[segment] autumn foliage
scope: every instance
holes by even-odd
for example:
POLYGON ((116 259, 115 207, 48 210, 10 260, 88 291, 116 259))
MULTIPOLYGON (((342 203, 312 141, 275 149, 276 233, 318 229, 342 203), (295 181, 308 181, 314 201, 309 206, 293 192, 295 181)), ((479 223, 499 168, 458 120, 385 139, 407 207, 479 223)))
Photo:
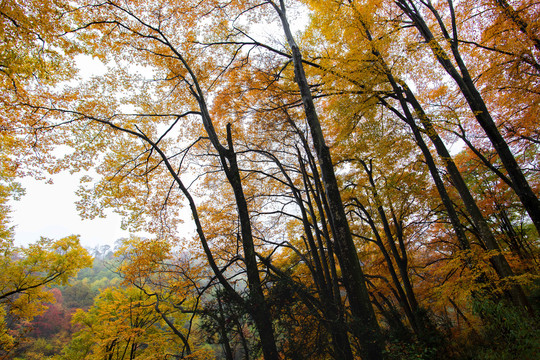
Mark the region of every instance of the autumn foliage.
MULTIPOLYGON (((55 254, 52 280, 63 283, 89 261, 72 236, 55 242, 46 239, 26 250, 12 247, 7 200, 21 192, 15 181, 21 176, 87 170, 77 194, 80 216, 92 219, 110 208, 122 215, 124 228, 148 234, 119 241, 108 266, 119 275, 119 282, 103 287, 92 303, 75 312, 61 352, 50 359, 428 359, 533 359, 540 346, 538 325, 540 200, 538 108, 540 101, 540 4, 533 0, 433 1, 408 0, 256 1, 47 1, 38 3, 1 2, 0 17, 5 42, 0 49, 1 167, 0 200, 3 261, 14 277, 29 273, 36 278, 36 290, 52 281, 32 268, 55 254), (104 74, 75 73, 77 56, 92 57, 107 66, 104 74)), ((6 277, 0 289, 2 316, 64 318, 59 307, 43 305, 52 294, 28 292, 35 286, 6 277), (23 291, 35 297, 31 310, 19 305, 23 291)), ((14 347, 13 325, 0 324, 0 342, 14 347)))

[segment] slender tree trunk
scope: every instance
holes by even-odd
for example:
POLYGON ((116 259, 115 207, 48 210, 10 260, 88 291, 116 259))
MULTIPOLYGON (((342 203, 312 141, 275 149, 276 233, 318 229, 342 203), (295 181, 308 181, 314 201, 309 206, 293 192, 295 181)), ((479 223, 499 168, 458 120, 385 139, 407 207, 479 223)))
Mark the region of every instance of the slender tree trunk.
POLYGON ((432 155, 428 147, 424 141, 419 130, 411 116, 407 117, 407 121, 413 133, 415 140, 423 155, 433 180, 451 223, 459 244, 460 249, 464 250, 466 249, 470 249, 470 244, 466 236, 456 210, 440 176, 439 172, 432 155))
POLYGON ((233 147, 231 129, 230 124, 227 124, 227 132, 228 152, 220 156, 226 157, 228 161, 221 160, 228 180, 234 192, 241 229, 241 236, 249 288, 249 297, 248 310, 252 316, 259 335, 265 360, 278 360, 279 358, 274 335, 270 312, 263 292, 255 251, 250 218, 246 199, 243 191, 240 174, 235 153, 233 147))
MULTIPOLYGON (((334 301, 342 317, 344 313, 341 296, 339 288, 337 270, 334 257, 335 253, 328 228, 326 225, 329 222, 332 227, 331 221, 328 221, 325 215, 330 213, 330 209, 327 201, 324 195, 324 188, 320 180, 320 175, 316 165, 316 162, 307 141, 301 132, 298 132, 304 146, 308 161, 312 174, 314 182, 314 186, 308 181, 307 183, 308 193, 311 192, 320 216, 321 229, 316 228, 318 245, 322 253, 326 250, 321 238, 325 239, 327 253, 326 258, 327 262, 323 262, 330 272, 328 278, 332 288, 334 301)), ((305 173, 305 169, 301 170, 305 173)))
POLYGON ((220 339, 223 346, 225 352, 226 360, 234 360, 233 352, 230 343, 227 331, 224 317, 224 313, 222 303, 221 295, 218 294, 217 297, 218 305, 218 309, 219 313, 217 317, 218 324, 220 331, 220 339))
POLYGON ((369 213, 357 199, 356 204, 364 214, 366 222, 368 223, 375 237, 375 242, 383 255, 395 288, 396 293, 395 296, 403 310, 414 332, 418 334, 418 325, 415 319, 413 310, 401 283, 398 276, 391 258, 382 240, 382 238, 377 228, 373 219, 369 213))
MULTIPOLYGON (((321 269, 324 269, 324 276, 327 280, 320 286, 321 298, 324 308, 325 317, 329 323, 327 326, 331 335, 334 352, 334 356, 338 359, 349 360, 353 360, 354 358, 345 325, 343 314, 340 308, 340 301, 337 303, 333 293, 332 282, 328 265, 325 259, 325 254, 319 234, 316 235, 318 240, 319 248, 321 252, 321 256, 316 257, 322 259, 321 269)), ((299 156, 299 163, 301 167, 305 190, 308 197, 307 201, 313 218, 313 226, 317 227, 315 215, 309 194, 309 188, 308 183, 309 179, 302 160, 299 156)), ((311 238, 308 242, 316 247, 313 237, 310 230, 306 229, 305 231, 309 231, 308 239, 311 238)), ((304 219, 306 211, 302 209, 302 215, 304 219)), ((317 248, 314 248, 311 252, 318 253, 317 248)), ((303 208, 302 203, 299 207, 303 208)), ((305 221, 308 221, 306 216, 305 221)))
MULTIPOLYGON (((398 267, 403 285, 406 293, 406 297, 413 313, 418 310, 418 304, 411 285, 408 273, 408 270, 406 254, 400 255, 396 246, 394 236, 391 231, 389 222, 383 207, 382 202, 378 193, 372 172, 371 165, 368 167, 364 161, 360 160, 360 161, 364 168, 371 186, 371 189, 383 227, 391 252, 398 267)), ((418 323, 412 325, 418 327, 418 323)))

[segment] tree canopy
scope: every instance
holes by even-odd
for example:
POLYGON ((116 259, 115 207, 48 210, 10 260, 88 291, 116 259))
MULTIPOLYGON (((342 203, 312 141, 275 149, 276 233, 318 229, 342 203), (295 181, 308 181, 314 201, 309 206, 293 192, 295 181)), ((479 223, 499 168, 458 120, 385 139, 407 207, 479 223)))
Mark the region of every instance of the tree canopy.
MULTIPOLYGON (((55 281, 62 283, 90 261, 73 236, 55 242, 46 239, 24 250, 12 246, 6 200, 20 191, 15 182, 20 175, 40 177, 63 170, 92 170, 93 176, 82 177, 77 206, 82 218, 102 216, 107 208, 122 214, 124 228, 149 234, 147 238, 132 237, 119 242, 111 266, 122 281, 99 292, 92 306, 74 312, 72 333, 58 359, 243 358, 285 359, 532 358, 538 345, 538 261, 540 221, 539 135, 537 115, 540 66, 539 4, 534 0, 436 1, 415 0, 249 1, 100 1, 88 0, 21 3, 9 0, 0 4, 4 42, 0 51, 1 99, 1 229, 5 239, 5 262, 14 278, 6 279, 5 294, 21 294, 55 281), (86 78, 76 74, 76 56, 91 56, 106 65, 106 74, 86 78), (502 341, 509 346, 489 347, 502 341), (502 340, 509 331, 515 337, 502 340)), ((19 296, 6 309, 14 316, 17 312, 19 296)), ((41 302, 52 298, 34 294, 41 302)))

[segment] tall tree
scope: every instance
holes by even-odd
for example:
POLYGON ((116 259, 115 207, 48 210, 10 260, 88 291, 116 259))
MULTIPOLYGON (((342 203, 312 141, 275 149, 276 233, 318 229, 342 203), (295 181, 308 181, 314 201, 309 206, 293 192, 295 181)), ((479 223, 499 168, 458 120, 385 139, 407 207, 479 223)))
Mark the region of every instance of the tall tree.
MULTIPOLYGON (((194 55, 202 50, 192 46, 193 27, 197 27, 209 17, 207 10, 221 11, 210 3, 197 9, 187 3, 155 4, 153 13, 141 5, 108 2, 97 6, 82 7, 76 15, 82 17, 79 32, 93 41, 98 29, 106 35, 102 44, 95 43, 96 53, 101 51, 104 57, 111 49, 102 45, 114 47, 119 51, 111 54, 120 62, 127 48, 144 63, 154 66, 159 75, 164 77, 158 87, 150 90, 165 93, 171 91, 176 92, 174 97, 158 105, 143 96, 126 100, 139 108, 140 113, 119 115, 113 113, 115 100, 108 104, 89 95, 88 100, 76 109, 68 110, 67 106, 62 109, 66 116, 85 120, 88 124, 85 132, 92 128, 97 134, 105 129, 117 136, 86 144, 77 151, 100 150, 112 145, 115 152, 105 161, 104 172, 112 171, 118 175, 118 169, 140 172, 143 177, 139 183, 120 186, 133 191, 152 192, 152 201, 165 201, 168 207, 176 204, 179 198, 178 194, 168 197, 171 186, 155 175, 164 171, 187 200, 196 224, 196 229, 212 270, 230 297, 241 304, 252 317, 257 327, 264 356, 268 359, 277 359, 278 355, 269 311, 266 304, 258 268, 251 221, 242 182, 237 155, 234 145, 232 126, 227 124, 224 135, 216 129, 203 86, 211 87, 213 80, 208 77, 210 72, 220 70, 208 68, 212 60, 202 57, 198 59, 194 55), (172 138, 179 135, 178 130, 181 121, 194 119, 199 118, 201 126, 196 131, 203 131, 213 157, 219 158, 219 165, 233 193, 239 225, 238 237, 242 245, 241 259, 244 264, 248 280, 249 295, 247 299, 242 298, 225 277, 208 244, 203 226, 200 221, 195 201, 181 179, 179 172, 183 162, 174 153, 166 154, 172 138), (183 17, 161 17, 165 12, 182 13, 183 17), (156 189, 147 189, 149 179, 160 184, 156 189), (185 34, 179 33, 176 26, 181 23, 185 28, 185 34), (157 122, 165 123, 166 129, 157 135, 162 129, 157 122), (130 163, 130 156, 134 156, 136 162, 130 163), (124 42, 126 37, 130 39, 131 44, 124 42), (125 151, 129 146, 131 153, 125 151)), ((121 194, 104 182, 100 196, 113 194, 118 198, 121 194)), ((154 209, 146 210, 150 215, 174 223, 178 220, 162 218, 157 203, 154 209)), ((116 83, 96 84, 107 92, 116 93, 116 83)), ((151 230, 158 232, 163 230, 163 221, 158 221, 151 230)), ((85 210, 92 217, 91 209, 101 212, 96 205, 85 210)), ((123 200, 133 202, 128 193, 124 191, 123 200)), ((127 210, 140 209, 145 205, 139 203, 127 210)), ((60 110, 58 102, 49 110, 60 110)), ((113 179, 121 182, 122 178, 113 175, 113 179)), ((140 219, 134 219, 133 224, 144 222, 140 219)), ((132 75, 121 72, 117 75, 132 75)))
POLYGON ((396 2, 403 12, 411 20, 439 63, 456 83, 468 104, 474 116, 491 142, 507 172, 513 184, 513 188, 523 204, 535 226, 540 234, 540 201, 530 186, 515 158, 493 119, 484 99, 474 82, 470 71, 460 51, 460 44, 461 36, 458 32, 455 8, 452 1, 448 2, 447 11, 449 15, 449 25, 445 24, 441 12, 430 2, 417 2, 406 0, 400 0, 396 2), (427 21, 423 11, 434 17, 435 21, 431 26, 427 21), (449 54, 445 49, 441 41, 450 48, 449 54), (441 40, 433 34, 439 33, 441 40))
POLYGON ((279 4, 270 2, 279 15, 287 41, 291 49, 295 73, 295 79, 299 87, 306 116, 310 129, 315 150, 317 154, 330 211, 328 215, 334 236, 339 259, 344 278, 352 313, 355 318, 352 324, 353 331, 362 344, 363 355, 367 359, 382 359, 382 346, 379 327, 372 307, 370 302, 364 277, 359 261, 345 213, 329 149, 326 143, 318 117, 302 62, 302 55, 292 33, 287 19, 285 2, 280 0, 279 4))

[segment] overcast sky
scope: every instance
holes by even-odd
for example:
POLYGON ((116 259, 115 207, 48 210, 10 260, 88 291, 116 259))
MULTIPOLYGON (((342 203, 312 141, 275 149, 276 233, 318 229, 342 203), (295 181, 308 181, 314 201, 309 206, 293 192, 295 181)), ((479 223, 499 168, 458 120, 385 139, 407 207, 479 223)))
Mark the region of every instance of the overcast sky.
POLYGON ((82 245, 88 248, 107 244, 113 246, 115 241, 120 238, 129 236, 128 232, 122 231, 120 227, 120 217, 110 211, 106 219, 83 220, 78 216, 75 205, 76 197, 74 193, 78 186, 78 174, 72 175, 68 173, 54 176, 54 184, 48 184, 28 178, 19 180, 26 190, 26 195, 20 200, 11 202, 12 211, 11 216, 11 222, 15 226, 15 240, 17 245, 26 245, 34 242, 42 236, 55 239, 74 234, 80 235, 82 245))

